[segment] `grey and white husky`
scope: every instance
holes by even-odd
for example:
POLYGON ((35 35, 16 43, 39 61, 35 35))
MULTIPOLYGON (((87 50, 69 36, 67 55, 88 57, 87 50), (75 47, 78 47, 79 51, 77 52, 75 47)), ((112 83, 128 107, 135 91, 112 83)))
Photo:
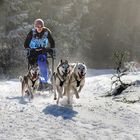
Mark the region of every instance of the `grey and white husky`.
POLYGON ((59 99, 63 97, 63 94, 65 94, 66 90, 65 90, 69 82, 69 81, 71 70, 70 66, 67 60, 63 61, 64 60, 61 60, 56 69, 56 71, 53 76, 54 78, 54 85, 53 83, 54 89, 54 100, 56 100, 57 98, 57 104, 59 103, 59 99), (57 97, 58 94, 58 98, 57 97))
POLYGON ((72 68, 73 67, 72 71, 70 75, 69 81, 66 89, 65 95, 67 96, 68 100, 68 104, 70 104, 70 98, 73 97, 73 93, 76 97, 77 98, 79 98, 79 94, 84 86, 85 84, 85 77, 87 69, 85 64, 83 63, 74 63, 76 64, 72 64, 72 68))
POLYGON ((33 93, 38 89, 39 85, 39 67, 36 65, 32 65, 34 66, 30 66, 28 73, 22 77, 21 75, 19 78, 21 82, 21 86, 22 98, 25 94, 25 93, 29 96, 29 100, 33 98, 33 93))

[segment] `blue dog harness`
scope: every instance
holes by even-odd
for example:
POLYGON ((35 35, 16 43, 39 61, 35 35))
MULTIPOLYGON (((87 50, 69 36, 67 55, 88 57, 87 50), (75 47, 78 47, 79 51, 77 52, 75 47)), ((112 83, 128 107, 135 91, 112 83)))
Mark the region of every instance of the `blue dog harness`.
POLYGON ((48 31, 45 31, 42 37, 41 38, 37 37, 37 35, 35 34, 37 34, 35 29, 32 29, 32 38, 30 42, 29 47, 32 49, 40 48, 41 47, 45 47, 45 49, 48 45, 48 31))

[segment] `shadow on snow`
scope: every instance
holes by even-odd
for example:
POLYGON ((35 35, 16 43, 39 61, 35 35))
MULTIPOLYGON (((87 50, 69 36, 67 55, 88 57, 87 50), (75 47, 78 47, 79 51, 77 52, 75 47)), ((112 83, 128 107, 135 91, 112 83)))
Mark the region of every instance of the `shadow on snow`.
POLYGON ((79 112, 72 110, 72 108, 65 107, 54 105, 50 105, 48 106, 44 109, 43 110, 44 114, 48 115, 49 114, 54 116, 57 117, 61 116, 63 119, 71 119, 77 115, 75 114, 79 114, 77 113, 79 112))
POLYGON ((30 101, 26 101, 23 97, 19 96, 15 96, 17 97, 7 97, 7 99, 12 100, 18 100, 20 104, 26 104, 30 101))

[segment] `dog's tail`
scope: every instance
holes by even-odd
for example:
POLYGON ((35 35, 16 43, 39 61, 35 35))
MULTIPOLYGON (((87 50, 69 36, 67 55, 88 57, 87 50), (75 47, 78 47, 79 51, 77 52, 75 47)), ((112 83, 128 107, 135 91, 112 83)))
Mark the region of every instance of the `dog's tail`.
POLYGON ((21 82, 23 81, 23 77, 21 76, 19 76, 20 83, 21 82))

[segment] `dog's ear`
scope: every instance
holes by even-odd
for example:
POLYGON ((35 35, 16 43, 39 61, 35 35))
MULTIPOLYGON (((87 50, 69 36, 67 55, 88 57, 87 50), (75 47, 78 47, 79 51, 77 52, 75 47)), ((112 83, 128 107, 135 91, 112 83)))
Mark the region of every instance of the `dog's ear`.
POLYGON ((66 61, 64 62, 68 64, 68 60, 64 60, 66 61))
POLYGON ((80 63, 77 61, 76 64, 77 65, 80 63))
POLYGON ((63 60, 61 58, 60 62, 63 63, 63 60))
POLYGON ((38 67, 38 64, 37 63, 32 66, 34 67, 38 67))
POLYGON ((38 67, 38 63, 36 63, 36 67, 38 67))

